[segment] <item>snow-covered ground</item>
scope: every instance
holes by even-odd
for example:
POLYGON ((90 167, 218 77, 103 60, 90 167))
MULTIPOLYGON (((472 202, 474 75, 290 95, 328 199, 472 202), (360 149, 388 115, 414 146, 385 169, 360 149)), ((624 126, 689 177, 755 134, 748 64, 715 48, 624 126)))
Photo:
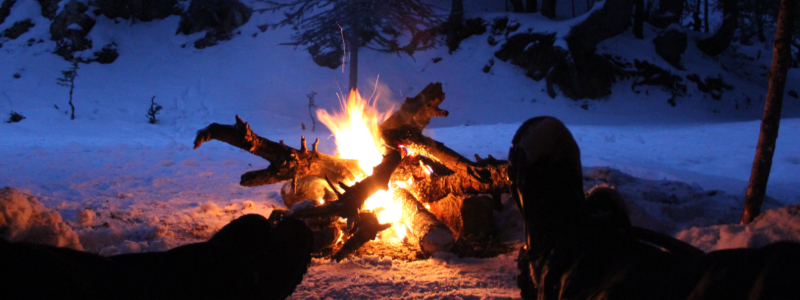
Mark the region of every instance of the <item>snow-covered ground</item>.
MULTIPOLYGON (((55 84, 69 63, 51 53, 54 47, 36 1, 18 1, 1 31, 17 20, 32 18, 37 25, 17 40, 4 40, 0 53, 0 110, 4 117, 13 110, 27 117, 21 123, 0 124, 0 185, 27 191, 42 203, 44 213, 58 212, 78 238, 82 249, 104 255, 169 249, 182 244, 204 240, 235 217, 250 213, 269 214, 273 207, 282 207, 278 185, 247 188, 238 185, 241 173, 266 167, 268 162, 224 143, 210 142, 192 151, 195 132, 213 122, 231 124, 238 113, 259 135, 297 147, 302 134, 309 139, 320 138, 320 151, 335 153, 331 134, 319 123, 315 132, 301 129, 301 122, 310 128, 306 94, 316 91, 316 104, 330 111, 338 106, 336 95, 346 84, 347 73, 316 66, 305 51, 277 44, 287 40, 291 32, 285 29, 261 31, 256 26, 275 20, 271 14, 255 14, 234 39, 199 51, 190 44, 203 35, 174 35, 179 17, 133 24, 100 18, 90 35, 97 45, 115 41, 121 57, 111 65, 80 65, 75 91, 76 120, 70 121, 66 114, 68 89, 55 84), (148 124, 145 116, 152 95, 164 107, 157 124, 148 124), (44 39, 44 43, 25 44, 29 38, 44 39)), ((737 225, 758 136, 766 79, 755 74, 770 62, 768 49, 760 60, 743 62, 733 73, 722 69, 732 61, 705 57, 691 43, 684 58, 687 71, 721 78, 736 87, 717 101, 703 95, 691 83, 686 97, 678 97, 674 108, 666 102, 670 95, 654 87, 639 87, 639 95, 631 91, 629 80, 616 85, 613 96, 596 101, 573 101, 559 96, 552 100, 543 92, 545 84, 525 77, 519 68, 496 59, 490 73, 480 71, 500 46, 489 46, 486 35, 467 38, 452 56, 443 48, 417 53, 414 58, 363 51, 359 71, 365 95, 379 87, 380 106, 386 109, 417 92, 430 82, 442 82, 447 97, 441 107, 450 111, 450 117, 434 120, 426 133, 469 158, 475 153, 505 159, 513 132, 526 118, 550 114, 565 121, 578 142, 587 171, 587 187, 604 180, 616 185, 629 200, 635 224, 666 232, 708 251, 733 247, 755 247, 780 239, 800 239, 800 218, 796 208, 786 206, 800 204, 800 101, 787 96, 769 185, 765 216, 750 226, 737 225)), ((429 260, 406 262, 368 256, 337 263, 316 259, 294 299, 345 299, 403 298, 492 299, 517 298, 515 252, 482 260, 439 253, 429 260)), ((642 42, 625 34, 602 43, 600 51, 651 61, 659 66, 668 67, 655 53, 649 36, 642 42)), ((474 11, 469 13, 490 18, 507 14, 527 28, 558 28, 560 24, 530 15, 474 11)), ((800 86, 800 71, 791 70, 788 90, 800 86)), ((519 236, 519 226, 506 226, 507 243, 519 236)), ((742 47, 738 51, 750 53, 760 49, 742 47)), ((502 213, 512 219, 513 211, 502 213)))

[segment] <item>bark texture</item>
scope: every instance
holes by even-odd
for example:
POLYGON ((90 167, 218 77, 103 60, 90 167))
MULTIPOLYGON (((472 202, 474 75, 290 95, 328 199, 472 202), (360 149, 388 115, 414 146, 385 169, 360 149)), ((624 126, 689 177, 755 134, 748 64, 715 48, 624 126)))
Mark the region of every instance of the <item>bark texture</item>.
POLYGON ((529 13, 537 12, 538 10, 538 5, 537 0, 526 0, 526 4, 525 11, 529 13))
POLYGON ((493 199, 486 196, 457 197, 449 194, 448 196, 436 202, 430 204, 430 212, 434 214, 436 218, 448 226, 453 233, 455 239, 458 240, 462 237, 489 235, 493 233, 495 228, 493 220, 493 199))
POLYGON ((782 0, 780 10, 774 46, 772 65, 769 73, 770 81, 766 98, 765 109, 761 125, 759 138, 745 200, 745 205, 742 220, 742 224, 748 224, 759 215, 765 194, 778 134, 782 103, 784 95, 788 69, 791 63, 791 48, 792 34, 797 11, 798 0, 782 0))
POLYGON ((542 15, 551 19, 556 17, 556 0, 542 0, 541 11, 542 15))
POLYGON ((266 169, 248 172, 242 175, 240 184, 244 186, 257 186, 287 181, 310 175, 315 175, 321 177, 329 176, 333 181, 353 181, 364 176, 358 165, 357 161, 341 159, 318 152, 316 148, 318 140, 314 144, 312 150, 307 149, 305 138, 301 137, 301 146, 300 150, 287 146, 281 141, 277 143, 259 136, 252 131, 248 123, 245 123, 237 114, 235 125, 226 125, 214 123, 198 131, 194 144, 194 150, 209 140, 218 140, 248 151, 253 154, 263 158, 270 162, 270 166, 266 169))
POLYGON ((403 210, 401 220, 408 230, 407 235, 410 241, 418 244, 421 250, 426 257, 440 251, 449 251, 452 247, 455 241, 453 233, 444 223, 436 218, 436 216, 426 209, 411 193, 404 189, 400 188, 394 190, 394 198, 401 203, 403 210))
POLYGON ((523 1, 521 0, 509 0, 512 5, 513 12, 524 12, 524 8, 523 1))

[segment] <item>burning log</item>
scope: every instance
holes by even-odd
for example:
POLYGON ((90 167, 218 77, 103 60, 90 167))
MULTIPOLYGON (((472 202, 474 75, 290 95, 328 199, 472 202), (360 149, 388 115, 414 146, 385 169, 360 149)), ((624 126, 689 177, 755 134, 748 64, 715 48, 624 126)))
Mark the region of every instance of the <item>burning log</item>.
POLYGON ((359 213, 366 200, 379 189, 387 190, 390 177, 401 162, 400 154, 396 151, 389 151, 380 164, 374 168, 373 174, 361 181, 349 187, 340 182, 339 184, 346 192, 342 194, 338 194, 338 200, 328 202, 322 205, 300 210, 291 215, 300 218, 328 216, 339 216, 348 220, 348 228, 352 228, 354 223, 359 217, 359 213))
POLYGON ((286 182, 283 186, 280 191, 281 198, 285 206, 290 209, 297 203, 307 200, 312 200, 316 201, 321 199, 326 202, 336 200, 336 195, 330 186, 328 186, 324 178, 312 175, 309 176, 301 177, 296 180, 286 182))
POLYGON ((493 200, 489 197, 483 195, 467 197, 457 197, 449 194, 448 196, 436 202, 430 203, 430 212, 434 214, 438 220, 440 220, 450 228, 453 233, 456 240, 462 237, 477 236, 488 236, 494 233, 495 227, 493 219, 493 200))
MULTIPOLYGON (((343 226, 333 218, 306 218, 301 220, 312 230, 313 236, 312 253, 321 253, 325 250, 332 247, 343 235, 342 228, 343 226)), ((268 221, 274 226, 290 214, 290 211, 279 209, 274 209, 269 217, 268 221)), ((316 206, 315 201, 307 200, 296 204, 294 209, 301 209, 305 206, 316 206)))
POLYGON ((394 190, 395 200, 400 202, 403 208, 402 212, 401 221, 409 229, 408 234, 409 240, 413 243, 419 244, 421 250, 426 257, 431 255, 435 252, 442 251, 449 251, 452 247, 455 240, 452 231, 433 214, 429 211, 409 192, 401 187, 394 190))
POLYGON ((432 177, 415 183, 410 190, 422 203, 430 203, 435 202, 451 194, 463 196, 465 195, 490 194, 494 200, 495 207, 499 202, 501 194, 507 192, 510 186, 510 182, 507 176, 507 171, 508 165, 506 161, 500 161, 490 157, 484 161, 491 161, 485 167, 475 172, 481 172, 486 174, 487 181, 480 181, 476 179, 468 173, 458 172, 448 176, 432 177))
POLYGON ((377 237, 378 232, 385 230, 393 225, 389 223, 385 224, 380 224, 375 214, 370 212, 361 212, 359 216, 358 220, 355 226, 356 230, 351 236, 333 257, 338 262, 342 260, 366 243, 373 240, 377 237))
MULTIPOLYGON (((509 189, 510 183, 506 175, 508 163, 492 158, 482 159, 476 155, 476 161, 469 160, 441 143, 423 135, 422 131, 429 123, 432 117, 445 117, 449 112, 438 107, 444 99, 441 83, 431 83, 414 98, 407 98, 400 108, 381 124, 369 139, 373 141, 383 140, 385 148, 392 149, 375 168, 372 175, 366 178, 358 159, 344 159, 319 153, 316 141, 311 150, 307 149, 305 138, 301 138, 301 149, 290 148, 281 141, 277 143, 256 135, 246 123, 236 116, 236 123, 232 125, 212 124, 198 131, 194 144, 196 149, 206 141, 219 140, 248 151, 271 162, 268 168, 243 174, 240 184, 244 186, 255 186, 290 181, 282 190, 282 197, 287 207, 309 198, 317 200, 321 197, 327 201, 321 205, 316 205, 317 201, 301 207, 292 207, 292 216, 319 223, 321 241, 329 241, 331 226, 339 217, 347 219, 345 238, 350 235, 347 244, 335 257, 339 261, 371 239, 380 231, 390 226, 377 221, 379 216, 383 221, 383 212, 373 207, 369 218, 362 210, 367 199, 380 189, 387 190, 389 182, 409 183, 404 189, 395 188, 393 204, 402 206, 401 220, 408 230, 410 241, 419 245, 424 255, 428 256, 437 251, 449 251, 455 240, 453 229, 458 232, 456 236, 463 236, 474 217, 465 215, 463 200, 455 204, 448 217, 440 216, 452 224, 443 223, 419 202, 434 203, 449 195, 462 200, 468 195, 489 194, 499 203, 500 195, 509 189), (341 182, 354 182, 361 178, 365 179, 350 187, 341 182), (331 199, 330 191, 334 192, 337 200, 331 199), (330 189, 322 185, 324 177, 330 189), (400 150, 406 158, 401 160, 400 150), (457 225, 453 220, 461 220, 457 225)), ((483 220, 475 220, 475 224, 490 224, 485 228, 492 228, 491 211, 484 209, 483 220)), ((361 112, 360 106, 355 105, 355 111, 361 112)))
POLYGON ((438 107, 445 98, 440 83, 431 83, 414 98, 407 98, 398 111, 394 113, 384 122, 379 127, 384 141, 388 144, 396 146, 404 146, 420 155, 428 157, 442 164, 455 173, 419 182, 410 190, 419 200, 425 203, 434 202, 445 197, 450 194, 456 195, 477 194, 491 194, 495 201, 495 207, 499 206, 500 194, 507 192, 510 187, 510 182, 507 176, 507 161, 497 160, 490 156, 486 160, 475 155, 477 162, 473 162, 441 143, 423 135, 422 130, 429 124, 432 117, 445 117, 450 113, 438 107))
POLYGON ((259 136, 252 131, 249 124, 245 122, 237 115, 235 124, 229 125, 214 123, 198 131, 194 144, 195 150, 205 142, 212 140, 218 140, 248 151, 271 162, 267 169, 248 172, 241 176, 240 185, 250 187, 277 183, 295 179, 309 175, 328 176, 336 181, 353 181, 364 175, 358 165, 358 161, 342 159, 324 154, 317 151, 318 139, 314 143, 311 152, 307 149, 305 137, 301 137, 301 146, 300 150, 287 146, 281 141, 277 143, 259 136))

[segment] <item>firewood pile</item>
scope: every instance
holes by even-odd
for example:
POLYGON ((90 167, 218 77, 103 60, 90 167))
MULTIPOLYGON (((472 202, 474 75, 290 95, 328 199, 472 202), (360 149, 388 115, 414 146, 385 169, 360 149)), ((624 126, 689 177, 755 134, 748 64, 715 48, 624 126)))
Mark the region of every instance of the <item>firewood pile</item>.
POLYGON ((490 157, 484 159, 475 154, 475 161, 466 158, 439 142, 421 133, 433 117, 447 117, 448 111, 438 108, 445 98, 441 83, 431 83, 415 97, 406 99, 399 109, 378 126, 385 150, 382 161, 374 169, 371 175, 366 176, 356 161, 325 154, 317 151, 318 139, 309 150, 305 137, 301 137, 300 149, 289 147, 283 141, 275 142, 258 135, 238 115, 234 125, 212 124, 198 131, 194 144, 195 150, 209 140, 218 140, 248 151, 271 162, 266 169, 248 172, 242 175, 240 184, 249 187, 280 183, 285 183, 281 193, 289 211, 276 210, 271 217, 274 221, 286 216, 303 219, 315 232, 315 250, 339 261, 370 246, 363 247, 393 225, 380 223, 374 211, 364 210, 365 200, 380 190, 392 190, 394 201, 402 206, 400 221, 406 229, 405 245, 418 252, 420 256, 427 257, 438 251, 451 251, 454 245, 471 237, 492 235, 494 228, 491 211, 499 208, 501 194, 509 192, 510 182, 507 175, 508 162, 490 157), (356 182, 350 186, 344 182, 356 182))

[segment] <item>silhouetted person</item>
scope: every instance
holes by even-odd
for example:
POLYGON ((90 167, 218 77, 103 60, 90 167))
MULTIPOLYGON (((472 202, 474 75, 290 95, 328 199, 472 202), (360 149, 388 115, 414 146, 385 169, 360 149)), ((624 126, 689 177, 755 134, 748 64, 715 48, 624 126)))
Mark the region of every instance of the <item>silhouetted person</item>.
POLYGON ((512 182, 512 193, 525 219, 526 247, 520 251, 518 283, 523 299, 800 299, 800 245, 787 242, 778 243, 759 249, 738 249, 717 251, 706 254, 674 238, 630 225, 624 201, 617 191, 609 187, 598 187, 584 197, 580 151, 569 130, 557 119, 550 117, 538 117, 526 121, 515 134, 509 154, 509 176, 512 182))
POLYGON ((289 218, 280 222, 273 228, 268 220, 259 215, 245 215, 226 225, 207 242, 186 245, 163 252, 128 254, 106 257, 70 249, 25 243, 10 243, 0 238, 0 299, 283 299, 289 296, 300 282, 308 267, 313 239, 310 229, 301 221, 289 218))

